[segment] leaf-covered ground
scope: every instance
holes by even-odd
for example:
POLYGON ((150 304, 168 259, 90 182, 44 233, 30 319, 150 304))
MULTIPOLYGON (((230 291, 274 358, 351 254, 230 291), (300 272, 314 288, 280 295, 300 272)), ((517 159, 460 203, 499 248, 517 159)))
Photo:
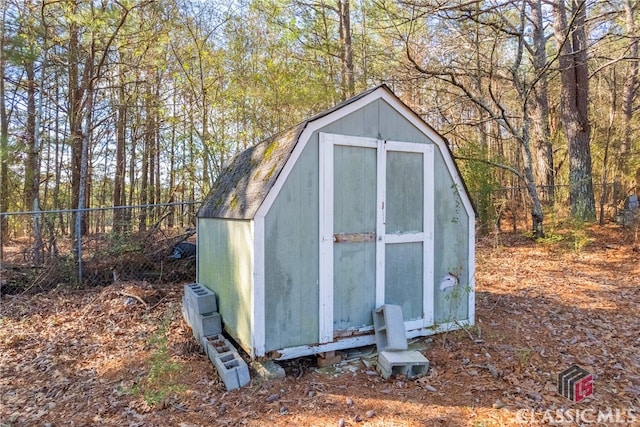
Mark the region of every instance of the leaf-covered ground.
POLYGON ((336 368, 316 369, 309 358, 286 364, 287 378, 266 382, 254 378, 247 388, 226 392, 211 364, 194 342, 180 315, 181 286, 153 286, 143 283, 123 283, 91 290, 56 290, 36 295, 4 296, 0 321, 0 425, 79 426, 95 425, 140 426, 278 425, 285 426, 479 426, 557 423, 607 425, 619 420, 621 425, 640 424, 640 250, 632 234, 614 226, 592 227, 579 232, 565 231, 543 243, 534 243, 524 237, 503 235, 480 241, 477 252, 477 327, 422 339, 413 343, 432 363, 427 376, 415 381, 395 377, 386 381, 371 372, 375 357, 356 358, 336 368), (557 373, 576 363, 593 374, 593 395, 576 404, 557 394, 557 373))

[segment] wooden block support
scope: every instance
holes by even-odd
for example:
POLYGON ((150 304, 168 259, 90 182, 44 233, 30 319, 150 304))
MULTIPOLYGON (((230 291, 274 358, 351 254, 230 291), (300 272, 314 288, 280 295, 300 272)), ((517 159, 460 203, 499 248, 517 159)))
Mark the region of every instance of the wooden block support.
POLYGON ((342 361, 342 357, 338 354, 337 356, 334 351, 330 351, 328 352, 320 353, 317 358, 317 367, 322 368, 338 364, 342 361))

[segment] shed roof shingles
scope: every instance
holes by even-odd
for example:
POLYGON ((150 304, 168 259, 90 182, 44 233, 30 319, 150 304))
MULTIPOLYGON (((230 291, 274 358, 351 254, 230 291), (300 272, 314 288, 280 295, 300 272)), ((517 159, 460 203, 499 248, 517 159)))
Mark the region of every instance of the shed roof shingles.
POLYGON ((383 84, 359 94, 289 129, 237 154, 230 164, 224 169, 213 186, 198 212, 198 218, 253 219, 257 211, 275 182, 296 145, 301 134, 308 124, 332 113, 378 90, 384 90, 396 97, 387 86, 383 84))
POLYGON ((223 171, 206 198, 198 212, 198 217, 211 218, 246 219, 252 219, 269 191, 274 184, 297 142, 299 136, 308 122, 304 122, 237 154, 233 160, 223 171))

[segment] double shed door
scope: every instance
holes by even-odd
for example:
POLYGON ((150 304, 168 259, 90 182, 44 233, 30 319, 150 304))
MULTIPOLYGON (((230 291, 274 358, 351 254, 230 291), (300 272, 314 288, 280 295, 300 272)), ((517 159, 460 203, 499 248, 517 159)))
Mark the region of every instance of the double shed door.
POLYGON ((321 133, 319 137, 320 147, 320 342, 330 342, 340 337, 370 330, 372 326, 372 310, 384 303, 402 305, 406 330, 432 326, 433 319, 433 145, 379 140, 367 138, 321 133))

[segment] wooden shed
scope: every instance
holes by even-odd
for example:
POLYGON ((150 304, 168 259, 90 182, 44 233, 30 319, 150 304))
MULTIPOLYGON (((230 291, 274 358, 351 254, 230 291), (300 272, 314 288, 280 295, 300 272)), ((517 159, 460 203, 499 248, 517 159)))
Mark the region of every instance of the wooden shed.
POLYGON ((408 337, 423 336, 474 322, 474 209, 445 140, 383 84, 359 95, 237 155, 220 176, 197 214, 197 280, 218 294, 218 307, 225 329, 250 356, 284 359, 373 344, 372 310, 386 303, 401 305, 408 337))

